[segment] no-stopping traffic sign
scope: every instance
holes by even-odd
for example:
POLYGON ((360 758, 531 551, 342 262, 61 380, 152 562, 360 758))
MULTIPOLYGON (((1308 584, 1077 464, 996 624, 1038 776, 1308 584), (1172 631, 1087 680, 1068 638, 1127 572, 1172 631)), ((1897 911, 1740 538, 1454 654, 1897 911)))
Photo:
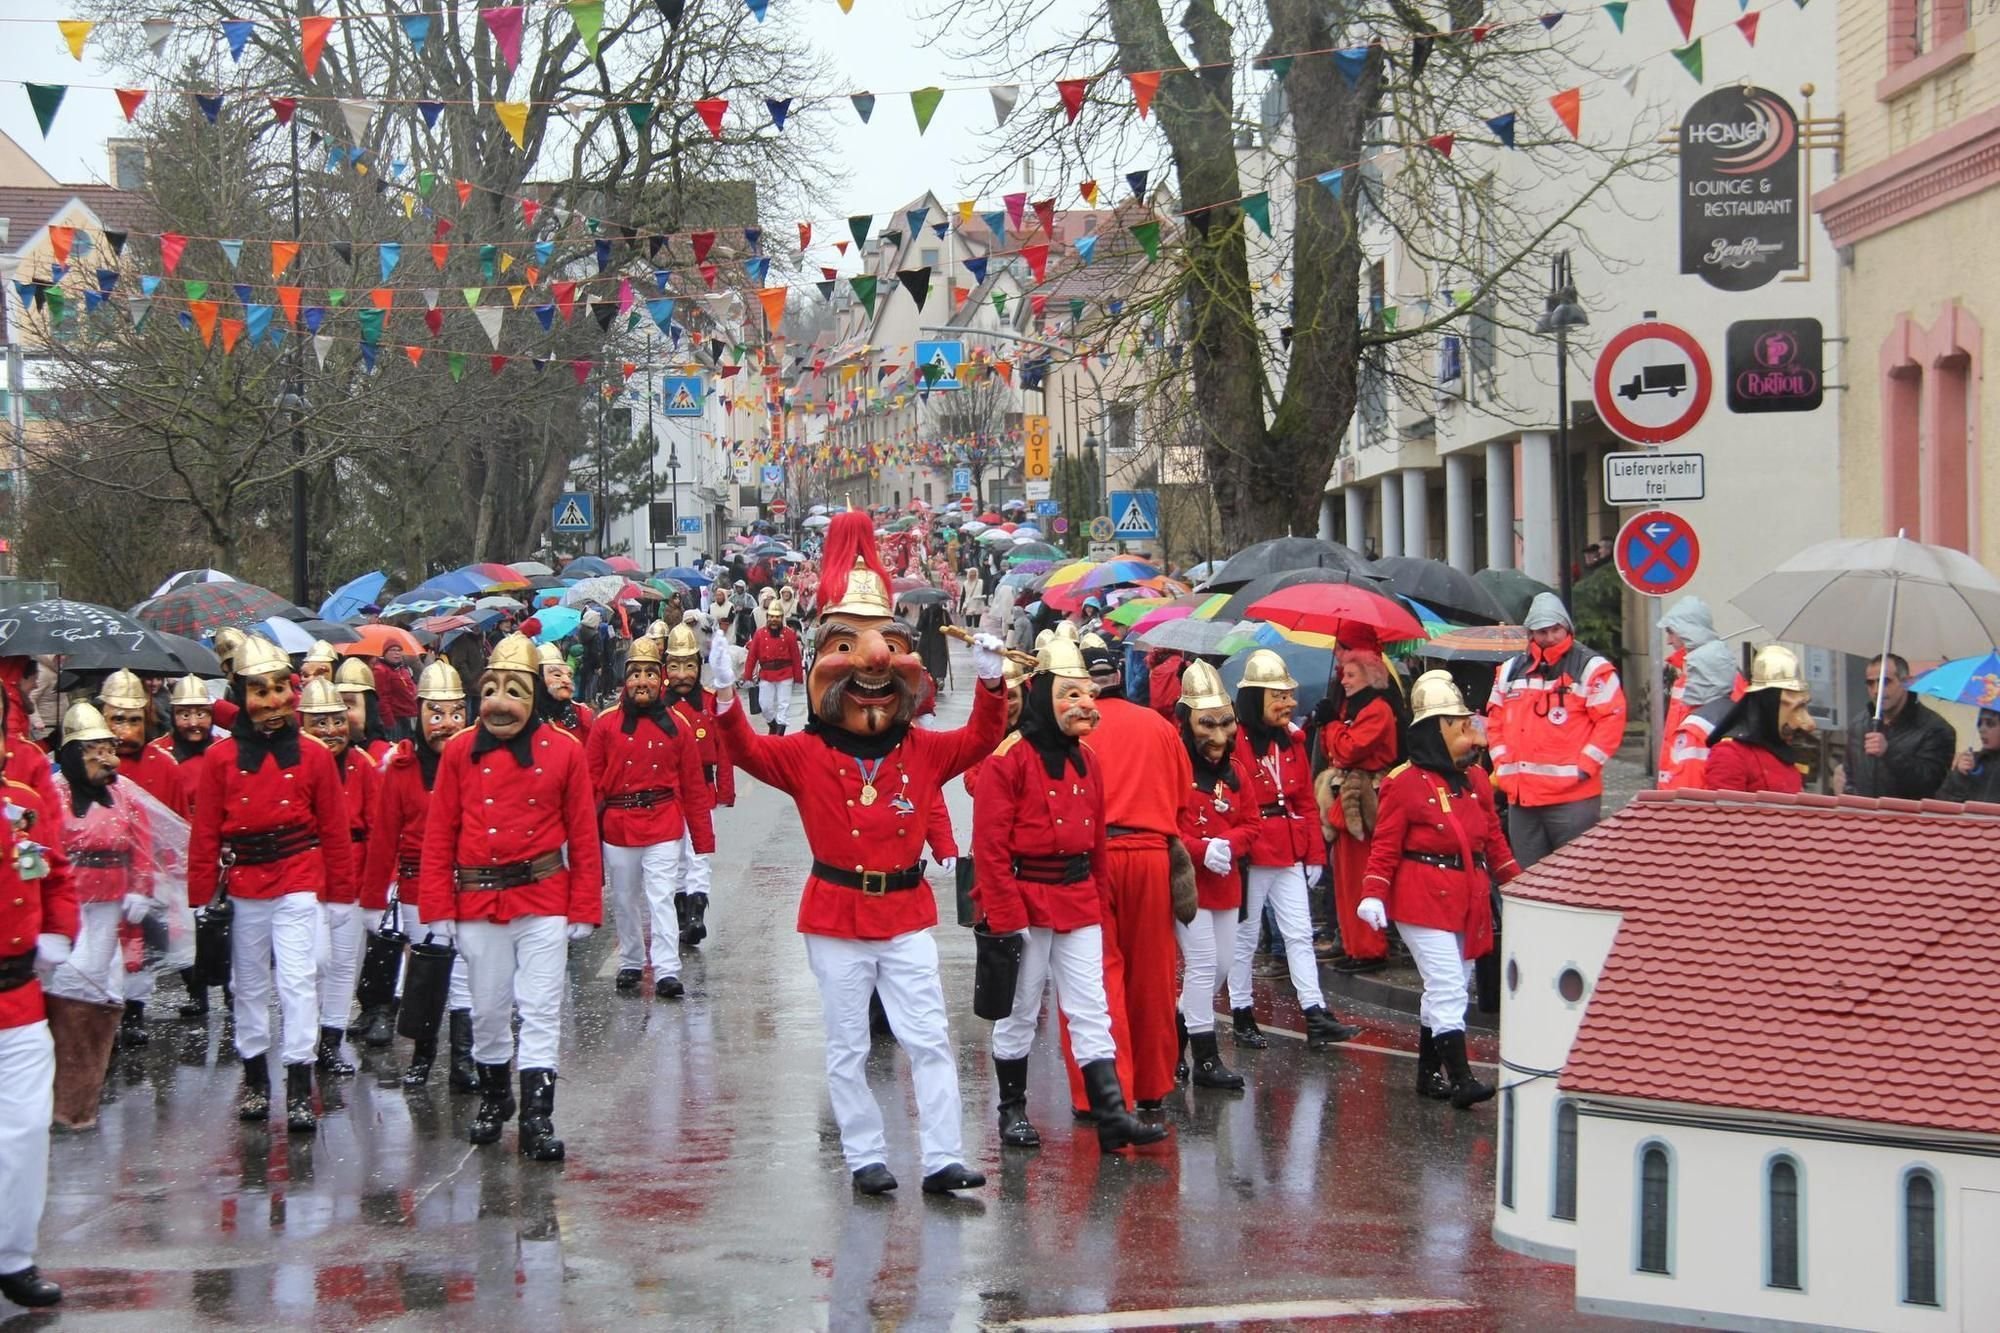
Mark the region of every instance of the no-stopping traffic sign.
POLYGON ((1703 416, 1712 398, 1713 378, 1710 363, 1699 342, 1688 331, 1664 322, 1648 321, 1622 330, 1609 341, 1598 359, 1593 377, 1593 398, 1599 417, 1617 435, 1635 444, 1664 444, 1685 436, 1703 416))
POLYGON ((1679 590, 1691 579, 1699 563, 1700 546, 1692 526, 1682 516, 1663 510, 1648 510, 1635 515, 1622 525, 1614 542, 1614 561, 1621 578, 1636 591, 1651 596, 1662 596, 1679 590))

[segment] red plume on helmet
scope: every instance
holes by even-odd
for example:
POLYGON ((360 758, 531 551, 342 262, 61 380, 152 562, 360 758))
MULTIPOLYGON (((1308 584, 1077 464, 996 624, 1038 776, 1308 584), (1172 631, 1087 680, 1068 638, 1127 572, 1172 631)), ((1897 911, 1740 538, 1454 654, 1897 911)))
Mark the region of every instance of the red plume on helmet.
POLYGON ((827 529, 820 564, 821 571, 817 600, 821 608, 839 605, 845 598, 850 573, 858 559, 879 578, 885 591, 891 586, 890 578, 881 560, 875 539, 873 520, 865 511, 849 510, 835 516, 827 529))

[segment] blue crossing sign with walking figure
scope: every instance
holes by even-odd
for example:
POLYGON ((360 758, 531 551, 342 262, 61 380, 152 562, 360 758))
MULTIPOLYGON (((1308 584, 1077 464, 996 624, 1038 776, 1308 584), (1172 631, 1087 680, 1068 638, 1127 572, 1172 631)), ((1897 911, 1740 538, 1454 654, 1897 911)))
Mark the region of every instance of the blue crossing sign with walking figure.
POLYGON ((568 492, 560 495, 554 506, 552 526, 553 530, 560 533, 590 532, 594 530, 593 496, 586 492, 568 492))
POLYGON ((1110 513, 1116 541, 1158 540, 1158 494, 1154 490, 1111 491, 1110 513))

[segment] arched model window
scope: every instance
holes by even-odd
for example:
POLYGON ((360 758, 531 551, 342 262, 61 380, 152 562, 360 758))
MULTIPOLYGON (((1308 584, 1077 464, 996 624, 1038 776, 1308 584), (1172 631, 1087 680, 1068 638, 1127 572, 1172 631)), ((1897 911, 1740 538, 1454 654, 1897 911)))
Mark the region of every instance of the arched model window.
POLYGON ((1766 1192, 1766 1225, 1767 1285, 1775 1289, 1802 1290, 1800 1252, 1801 1183, 1798 1163, 1788 1155, 1772 1158, 1767 1169, 1766 1192))
POLYGON ((1577 1113, 1575 1103, 1565 1098, 1557 1104, 1554 1127, 1554 1174, 1551 1209, 1551 1216, 1557 1219, 1574 1221, 1576 1216, 1577 1113))
POLYGON ((1938 1223, 1937 1179, 1926 1169, 1913 1169, 1905 1175, 1903 1185, 1903 1233, 1902 1238, 1903 1302, 1915 1305, 1935 1306, 1939 1304, 1938 1223))
POLYGON ((1637 1268, 1642 1272, 1666 1275, 1671 1273, 1670 1237, 1672 1161, 1664 1145, 1654 1141, 1646 1145, 1641 1151, 1637 1216, 1638 1238, 1637 1268))

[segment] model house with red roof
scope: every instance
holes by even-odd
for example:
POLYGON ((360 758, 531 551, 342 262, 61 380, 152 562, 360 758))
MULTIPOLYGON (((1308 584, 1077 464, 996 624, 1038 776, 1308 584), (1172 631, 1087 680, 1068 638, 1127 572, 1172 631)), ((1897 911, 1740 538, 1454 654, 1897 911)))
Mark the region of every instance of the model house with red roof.
POLYGON ((1500 1139, 1493 1234, 1508 1249, 1573 1264, 1579 1311, 1749 1329, 2000 1329, 2000 870, 2000 805, 1677 791, 1647 794, 1503 889, 1500 1139))

